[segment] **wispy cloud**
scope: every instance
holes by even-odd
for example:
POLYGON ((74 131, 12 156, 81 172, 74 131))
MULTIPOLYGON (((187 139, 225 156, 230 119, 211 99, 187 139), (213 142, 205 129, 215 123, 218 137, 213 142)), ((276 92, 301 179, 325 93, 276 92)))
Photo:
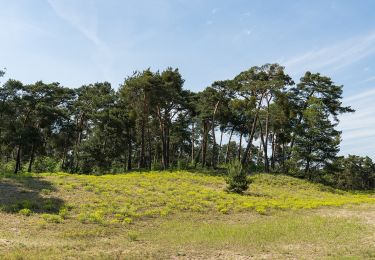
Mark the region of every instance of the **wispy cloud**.
POLYGON ((371 88, 373 89, 367 90, 365 91, 360 93, 353 96, 352 96, 345 98, 345 102, 349 102, 358 101, 363 104, 363 99, 366 98, 370 98, 372 99, 375 94, 375 88, 371 88))
POLYGON ((361 82, 361 83, 365 83, 370 82, 375 80, 375 76, 371 76, 373 77, 370 77, 362 81, 361 82))
POLYGON ((99 37, 98 30, 98 20, 96 12, 95 4, 92 0, 88 1, 58 0, 47 0, 49 4, 58 17, 62 19, 72 26, 73 28, 79 32, 94 45, 96 51, 92 53, 92 58, 96 64, 100 69, 104 77, 107 79, 111 78, 112 73, 110 68, 113 61, 112 53, 110 49, 104 41, 99 37))
POLYGON ((375 103, 372 101, 375 100, 375 88, 364 91, 355 95, 344 98, 344 102, 346 105, 350 105, 357 111, 352 114, 346 114, 341 117, 341 121, 339 127, 343 132, 342 138, 343 138, 342 146, 345 153, 357 154, 364 155, 368 154, 375 155, 375 148, 373 144, 375 143, 375 115, 373 111, 375 111, 375 103))
POLYGON ((95 14, 95 9, 92 1, 85 1, 86 4, 83 6, 77 6, 73 0, 73 2, 56 0, 48 0, 48 2, 54 11, 59 17, 67 22, 78 31, 83 34, 86 38, 96 45, 102 47, 103 43, 98 36, 97 29, 97 18, 95 14), (81 8, 84 7, 85 9, 81 8))
POLYGON ((362 36, 351 38, 342 42, 338 43, 316 50, 312 50, 298 56, 282 61, 281 62, 287 69, 295 73, 296 73, 308 70, 321 70, 334 71, 354 63, 375 53, 375 31, 362 36))

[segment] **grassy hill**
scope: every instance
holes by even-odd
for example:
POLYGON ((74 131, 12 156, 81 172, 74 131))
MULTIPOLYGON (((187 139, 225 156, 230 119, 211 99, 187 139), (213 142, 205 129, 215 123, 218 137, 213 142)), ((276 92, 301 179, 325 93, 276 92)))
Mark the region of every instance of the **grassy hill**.
POLYGON ((0 254, 1 258, 49 259, 70 258, 140 259, 149 258, 235 258, 286 258, 302 256, 324 258, 348 256, 357 257, 375 257, 375 248, 368 243, 373 240, 375 217, 366 215, 375 212, 375 197, 373 193, 355 193, 338 190, 286 176, 262 174, 251 177, 252 182, 249 189, 244 195, 230 194, 224 191, 225 185, 224 177, 181 171, 168 172, 153 172, 98 176, 59 174, 41 174, 0 179, 0 254))

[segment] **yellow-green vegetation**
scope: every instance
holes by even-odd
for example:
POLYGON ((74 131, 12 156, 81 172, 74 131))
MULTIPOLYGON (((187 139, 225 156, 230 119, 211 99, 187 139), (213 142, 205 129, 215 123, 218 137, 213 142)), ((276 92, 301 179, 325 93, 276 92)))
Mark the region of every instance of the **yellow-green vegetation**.
MULTIPOLYGON (((64 195, 62 199, 70 205, 71 209, 68 215, 84 223, 97 223, 104 224, 117 223, 130 224, 140 218, 155 217, 162 217, 180 212, 196 212, 205 213, 209 212, 226 214, 239 212, 254 211, 266 215, 268 211, 278 209, 306 209, 324 206, 341 206, 345 204, 374 203, 375 197, 367 193, 354 193, 337 190, 319 184, 315 184, 283 175, 275 175, 261 174, 251 177, 252 181, 251 188, 243 195, 226 193, 224 178, 219 176, 211 176, 183 171, 174 172, 155 172, 97 176, 61 174, 43 174, 41 178, 50 181, 58 191, 47 194, 51 196, 60 193, 64 195)), ((43 207, 53 207, 45 201, 43 207)), ((64 216, 69 212, 64 211, 64 216)))
POLYGON ((306 259, 310 256, 333 257, 351 256, 361 258, 375 257, 375 252, 368 243, 373 240, 375 217, 375 193, 363 193, 347 192, 283 175, 260 174, 251 177, 251 187, 242 195, 227 193, 224 177, 181 171, 168 171, 95 176, 60 173, 0 178, 0 206, 2 210, 0 228, 0 258, 18 259, 23 257, 39 259, 68 258, 80 255, 84 258, 167 258, 175 257, 186 258, 240 258, 245 255, 257 258, 292 258, 307 252, 306 259), (345 207, 345 214, 335 214, 342 211, 345 207))

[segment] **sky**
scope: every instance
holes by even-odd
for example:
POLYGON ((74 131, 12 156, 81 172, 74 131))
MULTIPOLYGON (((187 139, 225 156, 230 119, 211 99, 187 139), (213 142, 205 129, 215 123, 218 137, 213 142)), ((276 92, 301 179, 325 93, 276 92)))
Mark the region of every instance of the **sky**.
POLYGON ((6 67, 7 71, 2 83, 9 78, 17 79, 27 84, 42 80, 46 82, 58 82, 67 87, 78 87, 85 84, 109 81, 115 89, 134 71, 143 69, 162 70, 170 66, 179 69, 185 80, 185 88, 197 91, 201 90, 216 80, 231 79, 240 72, 253 66, 276 62, 284 66, 287 72, 297 83, 305 71, 318 72, 333 79, 336 84, 344 86, 344 104, 352 106, 357 112, 341 116, 339 129, 343 131, 342 154, 368 155, 375 159, 375 0, 293 0, 258 0, 96 0, 0 0, 0 67, 6 67))

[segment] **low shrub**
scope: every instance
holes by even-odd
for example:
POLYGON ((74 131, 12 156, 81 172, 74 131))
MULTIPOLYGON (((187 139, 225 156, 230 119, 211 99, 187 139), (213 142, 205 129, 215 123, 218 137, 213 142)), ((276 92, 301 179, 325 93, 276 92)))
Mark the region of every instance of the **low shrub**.
POLYGON ((247 190, 249 186, 250 182, 247 176, 246 172, 243 168, 240 162, 236 160, 231 163, 228 167, 228 175, 226 179, 227 187, 227 191, 240 194, 247 190))

